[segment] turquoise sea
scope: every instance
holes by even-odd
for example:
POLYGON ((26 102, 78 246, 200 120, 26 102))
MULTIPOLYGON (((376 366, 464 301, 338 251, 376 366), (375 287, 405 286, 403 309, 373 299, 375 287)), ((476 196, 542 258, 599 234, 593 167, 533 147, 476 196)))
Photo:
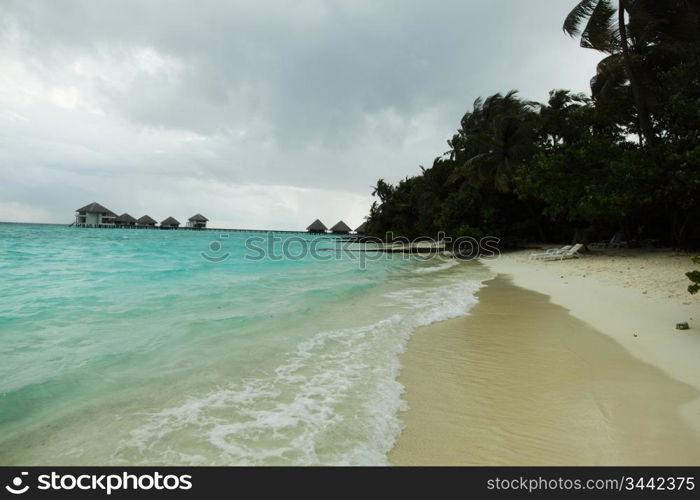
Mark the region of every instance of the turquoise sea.
POLYGON ((488 272, 477 263, 385 255, 361 265, 355 252, 318 251, 323 258, 308 253, 309 247, 333 248, 339 241, 327 236, 280 234, 275 242, 263 233, 68 228, 64 226, 0 224, 0 465, 145 464, 200 465, 387 464, 386 457, 401 429, 402 387, 396 380, 400 370, 400 355, 416 327, 466 313, 488 272), (251 241, 262 249, 250 250, 251 241))

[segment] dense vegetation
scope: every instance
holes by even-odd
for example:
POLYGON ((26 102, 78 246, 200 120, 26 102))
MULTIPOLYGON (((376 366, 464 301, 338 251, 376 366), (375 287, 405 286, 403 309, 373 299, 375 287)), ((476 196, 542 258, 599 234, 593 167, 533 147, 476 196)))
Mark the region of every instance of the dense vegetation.
POLYGON ((597 242, 621 231, 631 243, 652 240, 678 247, 700 245, 700 173, 700 3, 696 0, 580 0, 564 22, 564 32, 580 39, 581 46, 606 53, 591 81, 591 95, 575 94, 565 90, 552 90, 547 104, 527 101, 515 91, 478 99, 461 120, 460 128, 448 142, 450 150, 417 176, 406 178, 394 186, 380 179, 374 190, 375 200, 368 219, 368 232, 380 236, 389 231, 405 237, 434 236, 441 230, 453 237, 494 235, 505 245, 515 245, 529 240, 597 242))

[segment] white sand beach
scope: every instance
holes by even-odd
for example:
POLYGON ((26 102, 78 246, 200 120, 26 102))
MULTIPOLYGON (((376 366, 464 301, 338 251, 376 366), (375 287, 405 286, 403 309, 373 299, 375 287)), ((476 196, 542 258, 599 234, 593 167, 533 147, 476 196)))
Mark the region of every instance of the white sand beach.
POLYGON ((571 315, 586 322, 596 330, 613 338, 639 359, 659 368, 674 378, 700 388, 700 295, 691 296, 686 289, 690 283, 685 274, 696 266, 690 261, 691 255, 665 250, 608 249, 595 251, 578 259, 546 262, 529 260, 530 251, 508 253, 495 260, 483 261, 495 273, 509 275, 513 280, 514 284, 549 296, 552 302, 569 310, 571 315), (688 322, 691 330, 681 331, 674 329, 678 322, 688 322))
POLYGON ((700 464, 700 321, 700 297, 688 295, 685 272, 693 268, 689 256, 668 251, 606 250, 561 262, 529 261, 530 250, 510 253, 485 263, 497 277, 479 292, 479 302, 467 316, 429 326, 415 333, 402 360, 404 366, 400 381, 407 387, 405 396, 411 408, 402 415, 406 426, 390 456, 392 463, 402 465, 496 464, 501 465, 696 465, 700 464), (689 322, 690 330, 675 330, 678 322, 689 322))

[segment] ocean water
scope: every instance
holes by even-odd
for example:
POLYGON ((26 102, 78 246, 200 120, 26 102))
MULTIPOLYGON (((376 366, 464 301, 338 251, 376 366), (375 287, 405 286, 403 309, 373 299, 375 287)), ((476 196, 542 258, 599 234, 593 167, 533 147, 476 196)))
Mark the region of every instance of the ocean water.
POLYGON ((313 256, 309 248, 331 249, 339 243, 333 237, 285 234, 273 241, 264 233, 222 233, 211 231, 108 230, 0 223, 0 465, 29 464, 198 465, 383 464, 401 429, 400 411, 406 407, 399 382, 400 356, 412 332, 420 326, 466 313, 488 272, 479 264, 393 255, 359 263, 359 254, 320 250, 313 256))

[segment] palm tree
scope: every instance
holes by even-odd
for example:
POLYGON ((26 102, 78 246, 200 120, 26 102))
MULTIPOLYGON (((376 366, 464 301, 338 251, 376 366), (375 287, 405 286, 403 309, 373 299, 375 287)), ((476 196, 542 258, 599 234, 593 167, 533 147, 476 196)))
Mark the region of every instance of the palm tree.
POLYGON ((573 93, 571 91, 558 89, 549 92, 549 99, 547 105, 540 105, 539 110, 542 132, 545 134, 547 142, 554 146, 571 141, 578 136, 579 128, 571 121, 572 113, 584 106, 588 106, 590 99, 585 96, 586 95, 573 93))
POLYGON ((623 59, 620 56, 620 54, 613 54, 601 60, 598 64, 596 70, 596 75, 591 79, 590 84, 592 97, 596 99, 600 97, 604 98, 612 93, 615 89, 620 87, 626 83, 628 79, 623 59))
POLYGON ((496 94, 484 100, 476 99, 473 111, 466 114, 462 120, 462 127, 450 144, 462 149, 454 149, 451 156, 462 164, 456 170, 451 180, 462 182, 467 181, 478 188, 488 184, 493 185, 497 192, 506 193, 510 191, 512 174, 516 166, 520 165, 534 146, 534 126, 535 114, 533 110, 534 104, 518 99, 516 90, 504 95, 496 94))
POLYGON ((604 59, 598 69, 598 75, 603 75, 612 67, 621 54, 627 77, 629 80, 639 121, 640 135, 648 145, 655 143, 655 135, 649 110, 647 105, 646 90, 642 83, 636 58, 631 49, 631 45, 627 27, 626 15, 630 6, 638 12, 642 10, 641 2, 633 0, 581 0, 568 15, 563 26, 564 31, 574 37, 580 37, 582 47, 590 48, 611 54, 610 58, 604 59))
POLYGON ((372 196, 379 198, 381 203, 387 202, 391 198, 395 191, 394 187, 390 184, 380 178, 377 182, 376 186, 373 187, 372 196))

